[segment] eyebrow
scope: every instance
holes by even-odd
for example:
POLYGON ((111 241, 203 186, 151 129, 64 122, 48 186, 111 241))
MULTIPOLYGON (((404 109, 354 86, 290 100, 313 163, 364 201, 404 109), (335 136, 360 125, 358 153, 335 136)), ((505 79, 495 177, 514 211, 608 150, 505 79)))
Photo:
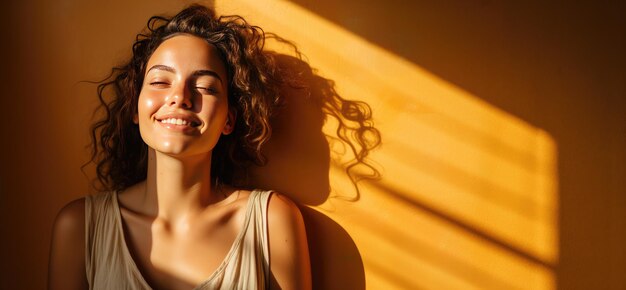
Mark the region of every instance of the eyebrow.
POLYGON ((214 71, 210 70, 198 70, 200 71, 195 71, 193 74, 193 76, 200 76, 207 75, 212 76, 216 78, 221 82, 222 82, 222 80, 220 76, 214 71))
MULTIPOLYGON (((195 76, 202 76, 207 75, 212 76, 216 78, 221 82, 223 82, 223 81, 219 75, 214 71, 210 70, 199 70, 194 72, 192 75, 195 76)), ((146 74, 152 70, 161 70, 173 73, 176 73, 176 69, 172 67, 165 65, 155 65, 146 71, 146 74)))

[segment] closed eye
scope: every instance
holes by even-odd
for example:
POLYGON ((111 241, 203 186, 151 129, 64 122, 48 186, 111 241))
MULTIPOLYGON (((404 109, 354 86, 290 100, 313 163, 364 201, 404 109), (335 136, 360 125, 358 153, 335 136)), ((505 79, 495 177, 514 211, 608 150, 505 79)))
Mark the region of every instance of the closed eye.
POLYGON ((148 83, 152 86, 157 87, 164 87, 169 86, 169 83, 167 82, 159 81, 156 81, 148 83))
POLYGON ((208 94, 217 94, 218 92, 215 88, 211 87, 208 87, 196 86, 196 90, 197 89, 204 92, 208 94))

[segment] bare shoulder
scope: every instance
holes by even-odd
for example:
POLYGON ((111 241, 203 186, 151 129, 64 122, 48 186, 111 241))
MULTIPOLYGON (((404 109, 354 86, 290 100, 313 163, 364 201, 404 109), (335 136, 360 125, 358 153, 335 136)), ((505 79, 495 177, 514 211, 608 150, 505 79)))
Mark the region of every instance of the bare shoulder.
POLYGON ((54 230, 55 234, 59 232, 68 234, 76 231, 80 231, 84 232, 85 220, 85 198, 80 198, 70 202, 63 207, 56 216, 54 226, 54 230))
POLYGON ((279 193, 275 193, 270 196, 267 216, 270 251, 270 265, 272 274, 271 289, 311 289, 311 284, 310 263, 306 233, 303 217, 297 205, 287 197, 279 193))
POLYGON ((53 231, 51 242, 48 276, 48 289, 87 289, 87 282, 85 273, 85 251, 76 249, 85 249, 85 199, 81 198, 68 203, 60 210, 54 222, 53 231))
POLYGON ((270 238, 272 235, 276 236, 280 234, 286 237, 292 236, 295 237, 302 235, 306 236, 304 222, 300 209, 291 199, 284 195, 276 192, 273 192, 269 199, 267 219, 268 224, 268 228, 270 232, 270 238))
POLYGON ((270 197, 268 208, 268 223, 285 222, 297 222, 302 220, 302 215, 297 205, 290 199, 286 196, 277 192, 273 192, 273 193, 270 197))

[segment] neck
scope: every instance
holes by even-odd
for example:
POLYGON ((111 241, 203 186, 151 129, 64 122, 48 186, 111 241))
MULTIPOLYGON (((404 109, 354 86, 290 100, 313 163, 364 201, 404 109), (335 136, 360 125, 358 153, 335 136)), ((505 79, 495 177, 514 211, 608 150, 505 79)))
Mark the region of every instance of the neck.
POLYGON ((211 187, 211 154, 185 157, 174 157, 159 153, 149 148, 148 168, 145 186, 144 204, 154 216, 167 220, 175 220, 200 211, 208 205, 216 202, 223 198, 211 187))

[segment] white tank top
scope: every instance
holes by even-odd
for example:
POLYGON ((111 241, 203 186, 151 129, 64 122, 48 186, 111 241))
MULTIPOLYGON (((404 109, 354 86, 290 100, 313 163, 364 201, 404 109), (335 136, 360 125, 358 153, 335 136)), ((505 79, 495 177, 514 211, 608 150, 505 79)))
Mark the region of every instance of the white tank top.
MULTIPOLYGON (((86 271, 89 289, 144 290, 152 289, 142 276, 131 256, 125 240, 120 210, 116 192, 105 192, 85 198, 86 237, 86 271)), ((250 195, 246 209, 244 223, 241 231, 236 238, 230 250, 218 268, 203 282, 196 286, 193 290, 234 289, 254 290, 259 289, 269 289, 270 270, 269 265, 267 226, 267 204, 272 191, 262 191, 254 190, 250 195)))

